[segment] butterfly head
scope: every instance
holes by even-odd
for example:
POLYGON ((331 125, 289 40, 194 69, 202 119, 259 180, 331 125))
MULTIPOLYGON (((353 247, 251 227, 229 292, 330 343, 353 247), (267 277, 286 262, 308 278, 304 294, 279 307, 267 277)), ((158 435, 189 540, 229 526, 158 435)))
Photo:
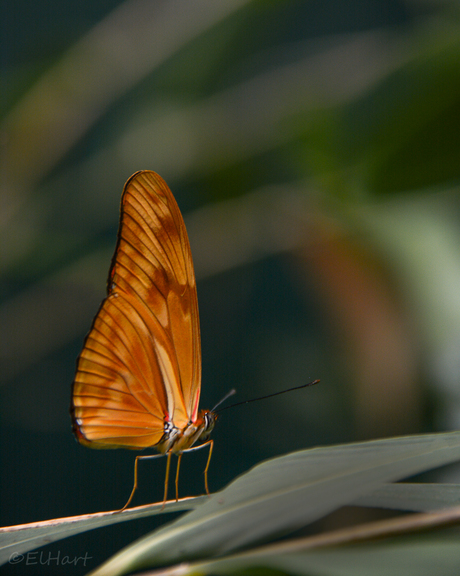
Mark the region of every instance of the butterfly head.
POLYGON ((200 435, 200 441, 206 440, 210 435, 214 427, 217 418, 217 414, 210 410, 200 410, 197 420, 195 425, 199 427, 202 431, 200 435))

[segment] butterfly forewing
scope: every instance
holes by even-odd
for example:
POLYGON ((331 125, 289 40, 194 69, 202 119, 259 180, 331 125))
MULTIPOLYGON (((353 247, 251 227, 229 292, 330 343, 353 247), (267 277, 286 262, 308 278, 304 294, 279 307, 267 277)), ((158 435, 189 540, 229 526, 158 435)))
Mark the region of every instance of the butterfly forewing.
POLYGON ((108 295, 101 305, 78 361, 73 390, 72 409, 75 433, 81 442, 94 447, 123 447, 140 448, 156 445, 163 436, 165 420, 169 420, 180 428, 196 418, 201 378, 201 358, 197 295, 190 248, 184 223, 176 202, 165 182, 155 172, 143 171, 135 174, 126 183, 122 198, 119 236, 108 279, 108 295))

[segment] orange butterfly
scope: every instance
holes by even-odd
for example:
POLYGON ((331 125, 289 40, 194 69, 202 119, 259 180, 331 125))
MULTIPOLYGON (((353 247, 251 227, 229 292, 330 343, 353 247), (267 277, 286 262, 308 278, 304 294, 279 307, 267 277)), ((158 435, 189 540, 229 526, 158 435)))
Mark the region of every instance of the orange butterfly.
MULTIPOLYGON (((201 346, 196 286, 190 246, 184 222, 177 204, 169 188, 159 175, 151 171, 140 171, 133 175, 125 185, 121 201, 121 213, 117 244, 109 273, 107 295, 96 316, 77 362, 77 369, 72 392, 71 412, 74 433, 80 443, 93 448, 119 448, 140 449, 151 447, 168 456, 164 497, 166 502, 171 454, 179 455, 176 476, 176 500, 180 461, 183 451, 210 445, 209 455, 205 471, 205 487, 208 494, 207 473, 212 452, 213 441, 207 439, 215 424, 216 413, 205 410, 198 411, 201 382, 201 346), (199 446, 191 448, 199 440, 199 446)), ((137 460, 153 456, 136 456, 133 491, 123 510, 129 505, 137 486, 137 460)))

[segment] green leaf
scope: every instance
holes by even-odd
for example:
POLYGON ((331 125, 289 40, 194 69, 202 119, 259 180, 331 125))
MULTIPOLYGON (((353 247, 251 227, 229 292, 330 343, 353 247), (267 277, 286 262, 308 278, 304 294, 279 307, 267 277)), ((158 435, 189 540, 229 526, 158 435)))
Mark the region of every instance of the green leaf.
POLYGON ((460 433, 411 436, 300 451, 262 463, 237 479, 221 492, 214 495, 204 505, 166 526, 142 538, 116 555, 94 572, 94 576, 124 574, 128 571, 153 565, 174 563, 182 560, 223 554, 304 526, 374 490, 385 482, 395 481, 431 468, 452 462, 460 458, 460 433))
POLYGON ((178 502, 167 502, 163 510, 162 503, 138 507, 126 510, 121 513, 117 511, 103 512, 73 517, 62 518, 22 525, 0 528, 0 565, 29 551, 44 545, 84 532, 118 523, 141 518, 166 512, 176 512, 190 509, 203 503, 207 497, 187 498, 178 502))
POLYGON ((424 512, 456 506, 460 504, 460 484, 447 484, 399 483, 385 485, 372 493, 361 497, 352 503, 355 505, 363 506, 387 508, 391 509, 424 512))
POLYGON ((266 554, 253 558, 243 555, 237 557, 190 565, 184 568, 180 574, 242 574, 244 570, 252 570, 247 574, 252 574, 253 567, 275 570, 280 570, 284 573, 309 576, 320 574, 324 576, 407 576, 450 576, 458 573, 460 561, 460 539, 458 535, 443 537, 436 534, 415 542, 410 538, 397 542, 386 542, 368 545, 350 546, 343 548, 333 548, 275 555, 266 554))

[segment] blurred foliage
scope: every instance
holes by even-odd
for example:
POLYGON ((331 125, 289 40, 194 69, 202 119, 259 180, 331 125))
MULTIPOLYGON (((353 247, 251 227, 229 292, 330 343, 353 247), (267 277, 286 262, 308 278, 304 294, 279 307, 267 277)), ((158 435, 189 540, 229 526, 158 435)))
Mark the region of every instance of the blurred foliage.
MULTIPOLYGON (((67 410, 75 359, 101 298, 116 237, 119 199, 125 180, 138 169, 153 169, 164 177, 176 196, 188 226, 197 273, 203 344, 203 407, 212 406, 233 386, 242 400, 318 378, 323 382, 313 390, 242 408, 219 421, 209 479, 214 490, 262 458, 310 445, 458 427, 460 416, 460 295, 459 178, 460 103, 459 10, 457 2, 428 0, 280 1, 235 0, 182 2, 154 0, 31 3, 23 0, 2 6, 3 25, 0 120, 0 331, 2 452, 9 468, 2 494, 3 525, 120 506, 131 486, 132 453, 89 451, 73 442, 67 410)), ((190 455, 184 462, 182 491, 189 494, 201 491, 200 456, 190 455)), ((148 468, 141 497, 152 501, 162 470, 148 468)), ((122 534, 106 545, 105 556, 130 539, 122 534)))

